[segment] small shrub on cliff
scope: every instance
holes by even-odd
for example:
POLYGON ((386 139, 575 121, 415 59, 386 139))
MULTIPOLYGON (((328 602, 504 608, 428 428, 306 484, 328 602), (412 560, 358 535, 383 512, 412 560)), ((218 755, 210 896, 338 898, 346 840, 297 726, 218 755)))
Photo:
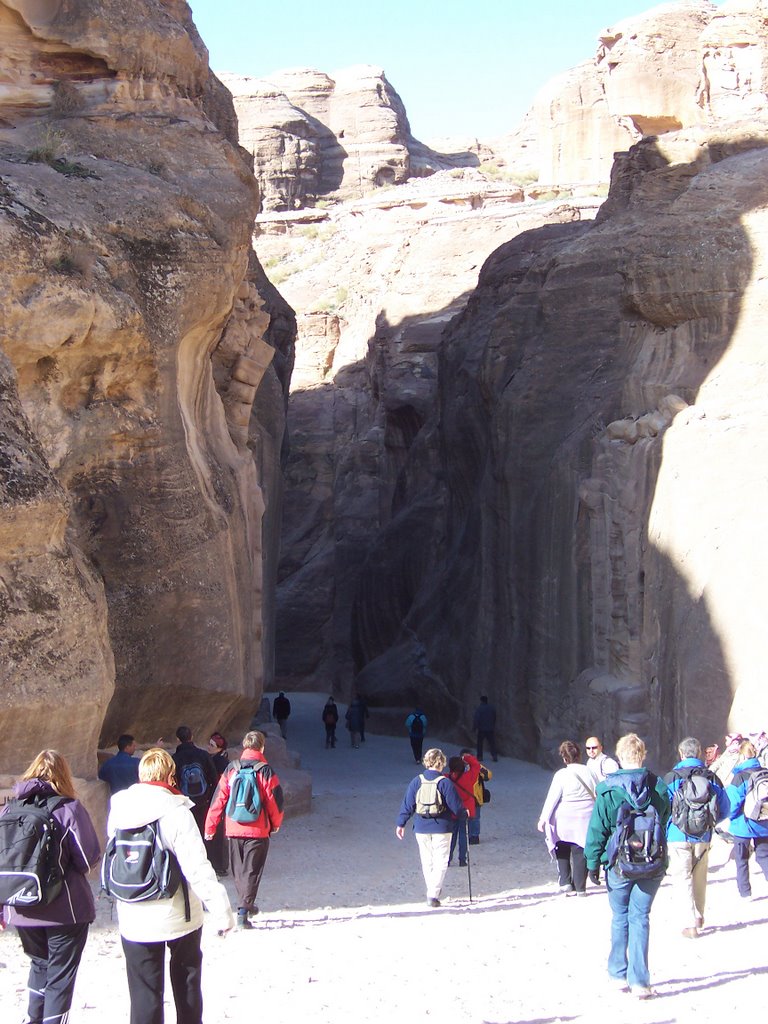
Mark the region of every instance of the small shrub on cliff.
POLYGON ((76 86, 70 81, 63 79, 54 84, 53 91, 53 97, 51 105, 51 112, 57 116, 65 116, 79 112, 84 106, 83 100, 76 86))
POLYGON ((28 157, 28 162, 36 162, 45 163, 51 165, 53 161, 57 158, 64 140, 64 133, 47 127, 44 132, 40 143, 36 148, 31 151, 28 157))

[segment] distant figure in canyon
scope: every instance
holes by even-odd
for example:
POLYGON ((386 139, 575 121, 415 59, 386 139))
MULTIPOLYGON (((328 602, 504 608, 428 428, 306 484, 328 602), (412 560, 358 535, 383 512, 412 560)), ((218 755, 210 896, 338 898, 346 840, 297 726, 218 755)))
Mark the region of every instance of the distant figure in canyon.
POLYGON ((219 777, 209 753, 194 744, 192 730, 187 726, 179 726, 175 733, 179 743, 173 756, 176 767, 176 774, 179 790, 193 802, 192 813, 202 836, 204 831, 206 815, 219 777))
POLYGON ((441 749, 431 748, 425 754, 423 760, 425 771, 411 780, 402 801, 395 831, 397 838, 403 840, 407 822, 412 818, 426 887, 427 905, 434 908, 440 906, 440 896, 447 869, 454 821, 459 820, 463 828, 467 814, 455 785, 443 772, 447 759, 441 749))
POLYGON ((98 771, 99 779, 107 783, 109 787, 111 795, 132 785, 138 781, 139 758, 133 756, 136 749, 136 743, 134 737, 128 734, 124 734, 119 737, 117 742, 118 752, 101 765, 98 771))
POLYGON ((321 716, 325 729, 325 745, 326 749, 335 748, 336 744, 336 727, 338 722, 339 716, 338 708, 332 696, 329 696, 328 700, 323 708, 321 716))
POLYGON ((239 929, 252 929, 250 916, 259 913, 256 900, 261 879, 269 850, 270 836, 279 830, 283 819, 283 794, 279 779, 264 756, 265 736, 261 731, 250 731, 243 737, 241 757, 230 763, 221 777, 206 820, 205 838, 211 841, 223 815, 230 848, 230 862, 238 895, 237 925, 239 929))
POLYGON ((479 705, 475 710, 473 723, 476 731, 476 751, 478 760, 482 760, 485 740, 487 741, 494 763, 498 760, 495 738, 496 711, 494 706, 489 703, 487 696, 481 696, 479 705))
POLYGON ((283 739, 287 739, 287 721, 291 712, 291 705, 290 700, 286 697, 284 691, 280 692, 273 702, 272 713, 274 720, 278 723, 283 739))
POLYGON ((420 708, 416 707, 413 713, 410 714, 405 721, 405 726, 408 732, 413 754, 416 763, 421 763, 424 737, 426 733, 427 723, 427 718, 420 708))
POLYGON ((350 740, 353 748, 359 748, 361 735, 364 730, 364 723, 365 709, 359 697, 357 695, 349 706, 346 712, 345 717, 346 726, 350 733, 350 740))
POLYGON ((619 770, 619 765, 616 760, 603 752, 603 746, 601 741, 596 735, 586 738, 585 745, 587 756, 587 766, 594 781, 595 786, 610 774, 619 770))

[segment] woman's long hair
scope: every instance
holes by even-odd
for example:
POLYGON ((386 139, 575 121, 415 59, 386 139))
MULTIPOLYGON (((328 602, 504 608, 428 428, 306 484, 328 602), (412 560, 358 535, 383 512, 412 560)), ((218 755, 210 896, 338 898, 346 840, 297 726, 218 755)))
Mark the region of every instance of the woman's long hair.
POLYGON ((70 798, 76 798, 75 787, 70 768, 66 759, 57 750, 43 750, 35 758, 21 777, 22 781, 37 779, 47 782, 59 795, 70 798))

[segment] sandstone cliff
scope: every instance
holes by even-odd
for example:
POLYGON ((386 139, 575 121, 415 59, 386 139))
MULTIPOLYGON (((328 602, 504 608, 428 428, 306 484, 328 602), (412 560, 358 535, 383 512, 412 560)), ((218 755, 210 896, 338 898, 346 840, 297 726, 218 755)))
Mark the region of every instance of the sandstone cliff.
POLYGON ((267 80, 222 73, 221 79, 232 92, 240 126, 241 143, 253 154, 264 210, 289 210, 314 205, 319 201, 357 198, 383 186, 398 185, 412 176, 428 175, 439 169, 478 165, 478 154, 470 149, 441 155, 412 137, 404 104, 380 68, 358 64, 329 74, 312 69, 298 68, 275 73, 267 80))
POLYGON ((252 706, 271 667, 271 589, 275 571, 284 395, 292 357, 292 313, 265 279, 251 251, 251 229, 259 198, 247 155, 238 147, 232 100, 207 68, 207 55, 182 0, 140 0, 127 6, 112 0, 5 0, 0 3, 0 281, 1 309, 0 416, 0 765, 15 772, 44 744, 61 748, 81 775, 94 772, 97 741, 128 730, 144 741, 171 734, 182 719, 201 732, 252 706))

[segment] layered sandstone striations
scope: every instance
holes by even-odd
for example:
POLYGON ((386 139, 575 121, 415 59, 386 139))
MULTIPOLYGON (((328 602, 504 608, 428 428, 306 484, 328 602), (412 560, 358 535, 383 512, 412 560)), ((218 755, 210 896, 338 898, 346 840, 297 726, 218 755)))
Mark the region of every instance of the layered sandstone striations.
POLYGON ((443 168, 478 165, 478 154, 470 149, 441 155, 413 138, 403 103, 381 69, 370 65, 358 65, 328 74, 314 69, 300 68, 276 72, 267 80, 222 73, 221 79, 232 92, 239 120, 241 143, 252 153, 265 211, 290 210, 315 205, 318 200, 357 198, 383 186, 398 185, 412 176, 426 175, 443 168))
POLYGON ((251 228, 259 197, 246 154, 238 147, 232 101, 207 68, 207 56, 184 2, 91 0, 81 2, 0 1, 0 238, 2 345, 0 423, 0 673, 0 764, 18 771, 44 743, 64 750, 82 775, 93 772, 98 738, 109 744, 120 731, 133 731, 141 741, 171 734, 182 719, 201 731, 252 706, 269 671, 270 587, 274 577, 284 392, 291 361, 292 313, 266 281, 251 251, 251 228))

